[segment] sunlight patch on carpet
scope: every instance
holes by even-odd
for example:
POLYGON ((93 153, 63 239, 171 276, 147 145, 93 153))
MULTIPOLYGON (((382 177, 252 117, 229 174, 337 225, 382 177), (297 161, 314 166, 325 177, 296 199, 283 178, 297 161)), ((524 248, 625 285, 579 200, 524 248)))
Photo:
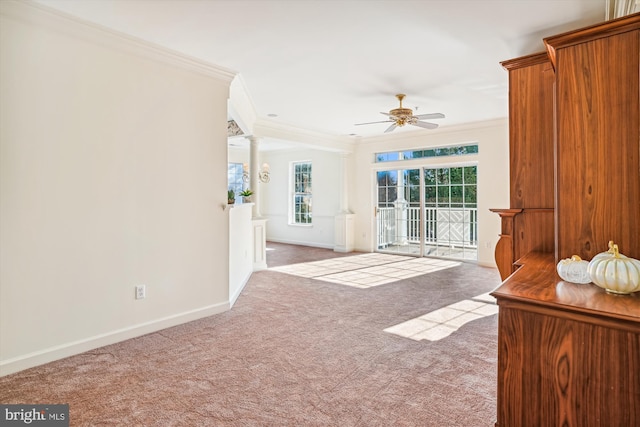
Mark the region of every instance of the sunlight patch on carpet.
POLYGON ((368 288, 422 275, 460 265, 460 262, 428 258, 419 258, 377 253, 367 253, 358 255, 335 258, 325 260, 274 267, 269 270, 318 280, 360 288, 368 288))
POLYGON ((436 341, 445 338, 465 324, 474 320, 492 315, 498 313, 498 307, 495 303, 495 299, 487 293, 485 293, 468 300, 463 300, 449 305, 421 316, 384 329, 384 331, 390 333, 417 341, 422 340, 436 341))

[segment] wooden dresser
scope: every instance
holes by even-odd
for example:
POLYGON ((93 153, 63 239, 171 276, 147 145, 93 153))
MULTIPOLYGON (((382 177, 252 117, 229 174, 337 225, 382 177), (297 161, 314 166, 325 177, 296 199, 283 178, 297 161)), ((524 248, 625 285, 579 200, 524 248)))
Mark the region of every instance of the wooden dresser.
POLYGON ((498 399, 497 427, 534 427, 551 426, 582 427, 625 427, 640 426, 640 295, 624 296, 611 295, 592 284, 582 285, 564 282, 557 276, 553 254, 532 252, 517 262, 521 265, 515 274, 493 293, 499 302, 498 399))
POLYGON ((503 62, 510 79, 510 177, 511 195, 509 208, 492 210, 500 215, 502 223, 501 239, 496 247, 496 263, 505 282, 492 293, 499 305, 497 423, 498 427, 531 427, 552 426, 575 427, 640 427, 640 292, 625 296, 612 295, 592 284, 582 285, 563 282, 556 273, 556 262, 575 254, 589 261, 597 253, 606 251, 608 240, 615 240, 624 255, 640 259, 640 13, 626 17, 544 39, 548 52, 503 62))

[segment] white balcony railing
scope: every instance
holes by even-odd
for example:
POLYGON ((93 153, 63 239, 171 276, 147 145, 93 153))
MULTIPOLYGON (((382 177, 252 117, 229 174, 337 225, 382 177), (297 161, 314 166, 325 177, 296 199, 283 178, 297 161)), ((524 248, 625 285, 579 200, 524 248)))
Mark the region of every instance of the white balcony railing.
MULTIPOLYGON (((440 246, 467 248, 477 248, 477 208, 424 208, 424 223, 425 243, 440 246)), ((420 208, 401 205, 387 208, 378 208, 377 214, 378 248, 384 248, 390 245, 395 245, 411 243, 420 244, 420 208)))

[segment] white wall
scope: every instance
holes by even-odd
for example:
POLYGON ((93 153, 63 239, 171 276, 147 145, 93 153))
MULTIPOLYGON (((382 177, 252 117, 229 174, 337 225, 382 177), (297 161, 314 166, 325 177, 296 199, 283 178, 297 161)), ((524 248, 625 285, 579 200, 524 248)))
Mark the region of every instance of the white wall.
POLYGON ((479 234, 478 263, 495 267, 494 250, 501 230, 498 216, 490 212, 490 208, 504 208, 509 206, 509 173, 508 120, 504 119, 490 122, 474 124, 453 128, 442 128, 435 131, 408 132, 400 135, 388 136, 367 139, 358 145, 354 156, 355 168, 351 175, 354 179, 355 191, 349 192, 352 196, 350 204, 356 216, 355 244, 356 250, 368 252, 375 250, 375 224, 373 220, 373 211, 375 207, 375 171, 395 167, 404 168, 425 163, 423 159, 389 163, 374 163, 374 153, 478 142, 480 153, 476 156, 462 156, 458 158, 438 158, 433 160, 433 164, 446 165, 453 165, 460 162, 478 162, 478 210, 479 234))
POLYGON ((268 184, 260 183, 260 211, 263 217, 267 218, 267 240, 311 246, 330 248, 334 248, 334 218, 338 214, 340 206, 340 166, 341 158, 338 152, 309 149, 301 150, 287 150, 269 151, 261 153, 261 162, 267 162, 270 166, 271 179, 268 184), (289 225, 289 174, 292 162, 307 161, 312 162, 313 219, 312 225, 289 225))
POLYGON ((229 297, 230 305, 233 305, 249 279, 253 270, 253 235, 252 212, 252 204, 241 204, 226 208, 229 215, 229 297))
POLYGON ((82 25, 22 3, 0 2, 0 201, 0 374, 4 374, 229 308, 229 277, 228 216, 220 206, 226 204, 226 113, 229 85, 233 74, 91 27, 82 25), (134 300, 134 285, 146 284, 147 299, 134 300))

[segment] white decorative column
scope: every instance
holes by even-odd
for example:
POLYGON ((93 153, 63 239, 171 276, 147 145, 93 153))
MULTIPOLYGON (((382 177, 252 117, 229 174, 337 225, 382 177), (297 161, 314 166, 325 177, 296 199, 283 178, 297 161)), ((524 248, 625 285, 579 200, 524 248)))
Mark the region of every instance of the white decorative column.
POLYGON ((267 220, 261 217, 259 206, 260 196, 260 182, 259 178, 260 166, 259 151, 258 153, 259 143, 259 139, 254 136, 249 136, 250 146, 250 162, 249 166, 250 176, 250 188, 253 192, 252 196, 253 204, 252 216, 253 238, 253 271, 263 270, 267 268, 266 255, 266 224, 267 220))
POLYGON ((354 250, 355 235, 354 232, 354 219, 355 215, 348 209, 348 191, 349 181, 348 177, 349 163, 349 153, 343 152, 341 154, 340 171, 340 212, 336 215, 334 224, 335 232, 334 252, 350 252, 354 250))
POLYGON ((407 211, 408 203, 404 197, 405 189, 404 170, 397 170, 397 198, 395 202, 393 202, 395 209, 396 231, 396 238, 395 245, 408 245, 407 234, 407 211))
POLYGON ((252 200, 254 204, 253 209, 253 218, 259 218, 261 217, 259 205, 260 196, 259 179, 260 164, 259 153, 259 139, 253 135, 246 138, 248 138, 250 142, 250 152, 249 173, 250 177, 249 188, 253 191, 252 200))

